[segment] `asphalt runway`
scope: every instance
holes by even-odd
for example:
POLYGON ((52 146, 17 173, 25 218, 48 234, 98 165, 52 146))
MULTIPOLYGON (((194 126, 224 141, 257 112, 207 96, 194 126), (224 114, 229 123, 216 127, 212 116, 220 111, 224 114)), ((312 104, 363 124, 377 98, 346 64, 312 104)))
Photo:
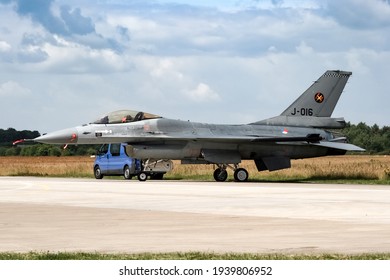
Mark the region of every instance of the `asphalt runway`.
POLYGON ((216 252, 301 253, 333 252, 338 253, 390 252, 390 186, 271 183, 233 183, 166 181, 139 181, 54 178, 13 177, 0 177, 0 251, 26 252, 37 251, 148 252, 199 251, 216 252))

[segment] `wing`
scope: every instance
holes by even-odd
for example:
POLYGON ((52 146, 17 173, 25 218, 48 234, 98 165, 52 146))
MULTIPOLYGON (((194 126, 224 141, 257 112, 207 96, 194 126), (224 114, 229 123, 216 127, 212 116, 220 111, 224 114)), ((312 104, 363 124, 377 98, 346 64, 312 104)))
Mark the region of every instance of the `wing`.
POLYGON ((328 142, 313 143, 313 145, 330 148, 342 150, 349 151, 357 151, 362 152, 366 150, 355 145, 347 143, 331 142, 326 141, 328 142))
POLYGON ((286 136, 279 137, 265 136, 250 135, 244 136, 219 136, 207 137, 187 136, 179 137, 165 136, 161 135, 159 136, 141 137, 137 139, 132 138, 127 140, 124 136, 123 142, 133 143, 138 142, 158 142, 162 141, 166 142, 175 141, 201 141, 210 142, 233 143, 241 144, 248 143, 270 143, 281 144, 296 143, 300 142, 304 145, 314 145, 329 148, 347 151, 364 151, 366 150, 352 144, 330 141, 321 141, 324 139, 318 134, 308 134, 305 136, 292 136, 294 137, 286 136))
MULTIPOLYGON (((321 141, 323 138, 318 134, 309 134, 305 136, 296 136, 292 137, 286 136, 279 137, 267 136, 249 135, 243 136, 235 136, 225 135, 209 137, 187 136, 186 135, 180 136, 172 136, 162 135, 156 136, 157 135, 150 136, 136 137, 131 137, 129 142, 147 142, 154 141, 152 142, 165 141, 202 141, 213 142, 236 143, 240 143, 275 142, 302 142, 315 143, 321 141)), ((126 140, 126 135, 123 139, 126 140)))

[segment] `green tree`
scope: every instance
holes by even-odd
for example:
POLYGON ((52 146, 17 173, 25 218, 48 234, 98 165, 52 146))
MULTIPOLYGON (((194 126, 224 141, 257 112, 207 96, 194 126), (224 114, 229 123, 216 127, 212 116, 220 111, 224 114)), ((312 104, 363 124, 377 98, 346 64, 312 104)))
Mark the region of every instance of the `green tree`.
POLYGON ((0 142, 1 144, 12 145, 12 144, 15 140, 24 139, 32 139, 37 137, 40 136, 40 135, 38 131, 30 131, 28 130, 18 131, 13 128, 8 128, 7 130, 1 129, 0 130, 0 142))
POLYGON ((49 148, 48 153, 49 156, 61 156, 62 152, 60 148, 55 146, 53 146, 49 148))
POLYGON ((375 124, 371 127, 366 124, 361 122, 360 124, 354 125, 347 123, 346 127, 342 130, 342 134, 343 134, 348 138, 349 142, 356 145, 365 148, 369 153, 376 154, 380 153, 383 154, 390 154, 390 128, 386 126, 382 128, 375 124))
POLYGON ((19 155, 21 149, 18 147, 10 147, 12 148, 8 148, 5 152, 5 156, 15 156, 19 155))

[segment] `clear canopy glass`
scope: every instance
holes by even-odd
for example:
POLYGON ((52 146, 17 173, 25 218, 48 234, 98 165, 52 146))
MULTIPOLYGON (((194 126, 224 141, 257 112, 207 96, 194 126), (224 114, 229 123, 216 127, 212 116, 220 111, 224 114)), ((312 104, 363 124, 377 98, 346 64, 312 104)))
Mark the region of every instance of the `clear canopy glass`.
POLYGON ((144 112, 129 110, 119 110, 104 115, 103 117, 93 122, 95 124, 111 124, 126 123, 139 121, 143 120, 161 118, 161 116, 156 115, 144 112))

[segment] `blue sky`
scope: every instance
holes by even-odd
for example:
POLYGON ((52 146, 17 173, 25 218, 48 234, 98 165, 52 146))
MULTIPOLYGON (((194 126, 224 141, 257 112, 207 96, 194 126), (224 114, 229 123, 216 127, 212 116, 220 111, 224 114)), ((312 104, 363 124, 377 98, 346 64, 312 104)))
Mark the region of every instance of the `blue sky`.
POLYGON ((214 123, 248 123, 278 115, 304 91, 308 86, 328 69, 339 69, 353 72, 333 115, 355 123, 364 122, 369 124, 390 125, 388 103, 390 83, 390 2, 382 0, 329 0, 325 1, 307 0, 236 0, 222 1, 152 0, 0 0, 0 96, 2 103, 0 114, 0 128, 35 129, 42 133, 89 122, 107 112, 122 109, 142 110, 171 118, 214 123))

